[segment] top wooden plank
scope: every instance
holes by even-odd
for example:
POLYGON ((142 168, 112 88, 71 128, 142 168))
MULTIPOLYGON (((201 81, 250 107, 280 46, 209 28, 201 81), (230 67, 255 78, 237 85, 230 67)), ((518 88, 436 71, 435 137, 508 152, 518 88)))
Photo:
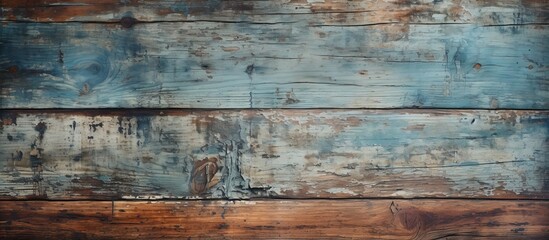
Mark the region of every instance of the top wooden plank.
POLYGON ((462 0, 458 1, 440 0, 427 1, 371 0, 358 1, 338 0, 274 0, 270 1, 258 0, 169 0, 165 1, 145 0, 128 0, 124 1, 112 0, 39 0, 35 1, 19 0, 1 1, 2 13, 0 19, 11 21, 58 22, 72 21, 118 22, 125 17, 131 16, 140 22, 161 21, 194 21, 198 20, 215 21, 234 21, 269 22, 295 20, 303 20, 316 24, 351 25, 389 23, 471 23, 483 25, 546 23, 549 11, 549 7, 545 0, 530 0, 526 1, 512 0, 495 1, 491 0, 462 0))
POLYGON ((503 109, 549 109, 548 67, 546 43, 549 39, 546 28, 549 4, 542 1, 468 1, 452 2, 444 1, 404 3, 397 1, 173 1, 152 2, 70 1, 62 3, 50 1, 14 1, 2 3, 0 41, 0 108, 328 108, 480 108, 503 109))

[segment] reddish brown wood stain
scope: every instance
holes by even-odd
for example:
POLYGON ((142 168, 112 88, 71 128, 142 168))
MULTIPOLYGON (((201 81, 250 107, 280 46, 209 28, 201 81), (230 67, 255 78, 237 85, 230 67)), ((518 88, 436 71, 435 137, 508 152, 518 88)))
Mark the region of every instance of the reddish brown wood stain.
POLYGON ((291 201, 283 200, 272 200, 268 201, 228 201, 154 202, 117 201, 113 202, 35 202, 4 202, 0 207, 0 217, 10 221, 0 221, 0 233, 7 238, 19 237, 23 238, 44 237, 48 239, 79 236, 83 238, 152 239, 177 239, 185 236, 201 238, 252 238, 256 239, 289 238, 370 238, 393 239, 432 239, 448 237, 477 238, 514 238, 543 239, 549 229, 546 225, 548 218, 536 213, 549 210, 549 204, 542 202, 520 201, 497 201, 447 200, 442 204, 435 200, 347 200, 343 201, 325 200, 291 201), (58 231, 47 231, 53 227, 58 231))

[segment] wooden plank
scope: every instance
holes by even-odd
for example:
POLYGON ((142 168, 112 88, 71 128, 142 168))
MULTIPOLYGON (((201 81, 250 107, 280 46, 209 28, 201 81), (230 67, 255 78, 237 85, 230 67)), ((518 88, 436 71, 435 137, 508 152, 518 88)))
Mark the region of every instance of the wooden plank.
POLYGON ((310 25, 306 22, 265 24, 220 22, 180 23, 161 22, 124 27, 111 24, 70 23, 62 24, 5 23, 0 31, 0 85, 0 108, 100 108, 113 107, 136 108, 330 108, 490 108, 549 109, 549 91, 547 77, 549 48, 544 47, 549 38, 544 25, 513 25, 481 27, 467 24, 413 25, 386 24, 367 26, 350 26, 310 25))
POLYGON ((372 111, 362 110, 271 110, 259 112, 252 117, 250 150, 242 159, 243 174, 249 181, 249 187, 265 189, 269 196, 306 198, 325 197, 333 198, 362 197, 514 197, 522 196, 548 198, 549 124, 549 112, 525 111, 399 110, 372 111))
POLYGON ((104 239, 108 233, 103 230, 106 225, 112 220, 112 202, 108 201, 72 201, 68 202, 30 201, 2 201, 0 204, 0 237, 3 239, 104 239))
POLYGON ((190 0, 174 1, 159 1, 143 0, 139 1, 93 0, 70 0, 61 2, 54 0, 28 1, 22 0, 2 1, 0 19, 7 21, 26 21, 49 22, 77 21, 118 22, 123 18, 130 16, 141 22, 160 21, 259 21, 264 22, 283 21, 289 18, 314 24, 362 24, 402 22, 411 23, 472 23, 489 25, 500 24, 511 24, 547 22, 547 18, 549 11, 549 5, 544 0, 535 0, 523 1, 509 0, 491 1, 487 0, 475 1, 471 0, 451 1, 381 1, 377 0, 357 1, 336 0, 320 1, 295 1, 281 0, 263 1, 259 0, 203 1, 190 0))
POLYGON ((60 199, 180 198, 240 198, 263 197, 302 198, 436 197, 548 199, 547 181, 549 121, 549 111, 415 110, 275 110, 209 111, 149 110, 43 111, 3 110, 1 115, 0 148, 0 198, 15 199, 33 198, 60 199))
POLYGON ((0 129, 0 187, 0 198, 90 199, 147 198, 217 198, 229 196, 231 191, 239 191, 232 186, 238 186, 232 162, 237 160, 237 149, 245 137, 239 135, 238 112, 181 112, 139 111, 97 112, 91 111, 44 113, 2 112, 3 125, 0 129))
POLYGON ((270 201, 238 201, 134 202, 113 202, 112 209, 106 210, 112 202, 21 202, 5 201, 0 206, 0 233, 4 239, 38 238, 53 239, 67 238, 92 239, 179 239, 188 237, 213 239, 230 238, 242 238, 265 239, 282 238, 286 239, 309 238, 428 239, 448 238, 455 239, 485 238, 490 239, 547 239, 549 230, 548 219, 543 213, 549 211, 549 203, 533 201, 416 200, 348 200, 270 201))

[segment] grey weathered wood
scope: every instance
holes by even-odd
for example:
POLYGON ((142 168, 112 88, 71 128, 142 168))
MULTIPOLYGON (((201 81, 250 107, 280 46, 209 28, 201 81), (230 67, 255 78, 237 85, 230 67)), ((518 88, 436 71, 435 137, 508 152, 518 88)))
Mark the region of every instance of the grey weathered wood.
POLYGON ((68 201, 5 201, 0 204, 0 235, 5 239, 180 239, 186 238, 229 239, 333 239, 346 238, 371 239, 546 239, 549 229, 547 225, 548 217, 542 213, 549 211, 549 203, 545 201, 488 201, 466 200, 310 200, 306 201, 292 200, 230 201, 154 201, 150 202, 134 201, 68 201))
POLYGON ((175 2, 156 4, 152 10, 135 11, 139 16, 131 16, 133 9, 144 9, 146 5, 120 4, 113 7, 110 1, 80 6, 46 3, 39 6, 19 1, 3 8, 6 21, 0 31, 0 108, 68 108, 141 107, 170 108, 395 108, 410 107, 433 108, 496 108, 549 109, 549 91, 547 84, 548 49, 544 46, 549 39, 546 28, 548 3, 536 1, 517 3, 510 1, 499 2, 425 3, 404 4, 366 1, 362 2, 330 1, 323 3, 272 1, 239 2, 236 6, 226 2, 216 2, 219 6, 206 6, 194 1, 183 1, 178 4, 194 6, 197 13, 163 13, 163 9, 180 9, 175 2), (56 21, 85 21, 58 24, 48 23, 10 23, 18 11, 22 20, 48 21, 49 16, 56 21), (42 8, 59 9, 59 13, 44 11, 45 18, 34 12, 42 8), (239 7, 247 14, 239 15, 239 7))
POLYGON ((279 110, 275 111, 262 111, 255 115, 251 125, 251 151, 242 161, 243 175, 248 178, 250 187, 267 189, 270 195, 286 197, 468 197, 476 196, 491 197, 513 197, 526 196, 547 198, 547 168, 549 161, 549 112, 497 111, 451 111, 443 110, 413 111, 363 111, 311 110, 307 111, 279 110))
POLYGON ((0 198, 95 199, 128 198, 238 198, 261 197, 308 198, 385 197, 547 198, 548 125, 549 115, 547 111, 385 110, 307 110, 181 111, 83 111, 3 111, 0 135, 0 198))
POLYGON ((105 112, 101 114, 93 112, 41 113, 34 114, 14 112, 2 113, 3 125, 0 129, 0 198, 95 199, 128 198, 183 198, 217 198, 229 196, 235 188, 227 185, 235 186, 232 166, 237 157, 237 148, 246 137, 239 132, 238 112, 172 112, 168 115, 157 111, 105 112))

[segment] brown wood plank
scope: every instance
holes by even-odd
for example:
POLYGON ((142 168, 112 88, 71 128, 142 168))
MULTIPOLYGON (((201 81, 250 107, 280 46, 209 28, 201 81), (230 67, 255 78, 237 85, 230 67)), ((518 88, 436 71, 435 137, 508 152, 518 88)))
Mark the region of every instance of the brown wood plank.
POLYGON ((88 201, 60 202, 36 201, 0 201, 0 239, 104 239, 109 234, 104 227, 112 221, 112 202, 106 201, 96 201, 92 202, 88 201))
POLYGON ((423 110, 240 110, 236 111, 144 110, 50 111, 40 110, 1 111, 0 145, 0 198, 17 199, 33 198, 60 199, 183 198, 246 198, 261 197, 306 198, 432 197, 545 199, 549 197, 547 179, 549 111, 423 110))
POLYGON ((428 239, 446 238, 451 239, 546 239, 549 235, 549 219, 545 213, 549 210, 549 203, 544 201, 490 201, 468 200, 295 200, 263 200, 261 201, 195 201, 173 202, 169 201, 153 202, 115 201, 110 209, 112 202, 39 202, 31 201, 23 202, 3 201, 0 205, 0 235, 5 239, 28 239, 33 238, 50 239, 69 238, 90 239, 179 239, 188 237, 213 239, 227 238, 266 239, 281 238, 286 239, 309 238, 428 239))
POLYGON ((131 17, 143 22, 156 21, 249 21, 267 22, 287 21, 289 17, 296 21, 306 21, 311 24, 327 24, 336 25, 390 23, 448 23, 507 24, 547 22, 547 15, 549 11, 549 6, 546 1, 540 0, 519 1, 513 0, 492 1, 488 0, 434 1, 389 1, 375 0, 353 1, 342 0, 304 1, 273 0, 269 1, 253 0, 218 0, 214 1, 180 0, 157 1, 151 0, 129 1, 103 0, 69 0, 61 2, 54 0, 29 1, 25 0, 1 1, 2 12, 0 19, 14 21, 60 22, 65 21, 95 21, 116 22, 126 17, 131 17))

